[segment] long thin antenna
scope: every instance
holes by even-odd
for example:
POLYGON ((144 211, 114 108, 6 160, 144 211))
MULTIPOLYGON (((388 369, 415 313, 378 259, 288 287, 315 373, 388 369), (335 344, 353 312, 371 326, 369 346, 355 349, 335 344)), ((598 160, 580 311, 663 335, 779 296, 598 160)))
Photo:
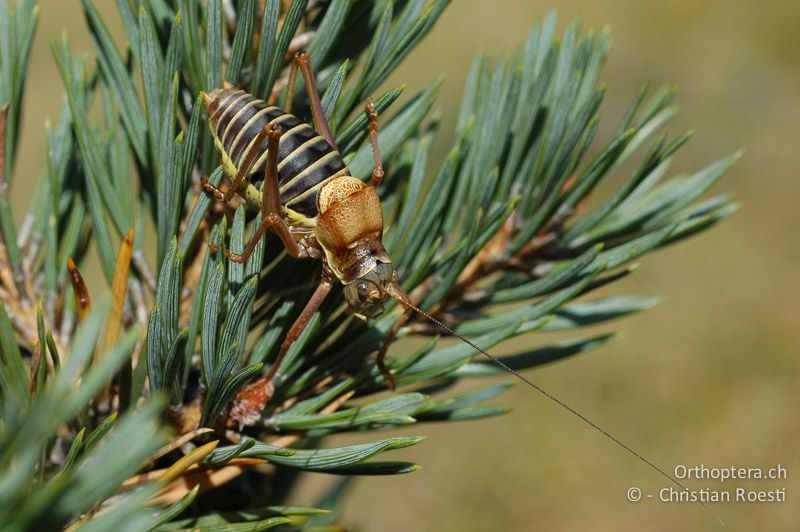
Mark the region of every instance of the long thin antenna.
MULTIPOLYGON (((689 488, 619 439, 608 432, 583 414, 506 364, 496 356, 492 355, 462 335, 456 332, 431 315, 414 305, 400 288, 388 283, 385 287, 386 292, 393 297, 402 305, 417 312, 464 342, 488 358, 497 365, 513 375, 517 378, 581 420, 658 473, 663 477, 683 490, 689 492, 689 488)), ((717 520, 722 527, 726 527, 725 522, 701 500, 698 499, 698 503, 717 520)))

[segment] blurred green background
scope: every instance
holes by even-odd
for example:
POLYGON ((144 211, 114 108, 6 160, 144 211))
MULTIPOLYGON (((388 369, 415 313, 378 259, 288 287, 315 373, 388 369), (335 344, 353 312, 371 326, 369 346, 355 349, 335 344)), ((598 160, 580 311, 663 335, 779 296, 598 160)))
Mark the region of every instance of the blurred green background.
MULTIPOLYGON (((668 131, 696 130, 695 138, 675 156, 673 172, 691 171, 743 147, 747 153, 715 190, 733 190, 742 205, 733 218, 703 235, 644 258, 636 274, 610 288, 607 293, 658 293, 663 303, 645 313, 600 327, 595 332, 620 331, 622 337, 608 347, 533 371, 530 376, 664 468, 685 466, 787 467, 789 479, 778 481, 687 481, 692 489, 786 488, 787 503, 712 503, 731 530, 800 530, 800 453, 798 333, 800 329, 800 241, 794 232, 800 228, 800 5, 796 0, 733 1, 717 0, 626 1, 620 0, 503 1, 455 0, 431 34, 398 70, 391 84, 407 83, 412 91, 443 72, 447 77, 439 102, 445 118, 438 145, 441 151, 448 145, 469 62, 479 49, 497 54, 514 49, 549 7, 558 7, 560 27, 577 15, 588 29, 611 25, 615 42, 602 78, 608 84, 600 135, 614 127, 641 83, 677 85, 681 112, 668 131)), ((653 495, 668 484, 651 470, 532 391, 518 386, 500 399, 515 409, 511 414, 486 421, 412 427, 401 433, 429 435, 427 442, 392 457, 420 462, 422 470, 402 477, 358 479, 353 485, 341 522, 357 530, 709 530, 716 524, 696 503, 627 502, 626 491, 634 485, 653 495)), ((40 27, 32 59, 14 199, 22 207, 44 162, 43 121, 56 118, 62 89, 47 43, 66 29, 74 49, 91 49, 77 0, 42 0, 40 27)), ((329 477, 317 476, 293 497, 296 504, 308 503, 332 481, 329 477)), ((521 341, 527 347, 546 340, 532 334, 521 341)), ((512 343, 497 352, 514 351, 512 343)), ((103 11, 115 11, 110 0, 103 11)))

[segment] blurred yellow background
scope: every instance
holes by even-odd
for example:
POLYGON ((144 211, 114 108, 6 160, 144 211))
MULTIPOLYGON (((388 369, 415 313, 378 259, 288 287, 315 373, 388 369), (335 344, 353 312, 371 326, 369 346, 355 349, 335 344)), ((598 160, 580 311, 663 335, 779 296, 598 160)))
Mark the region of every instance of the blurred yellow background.
MULTIPOLYGON (((514 49, 550 6, 559 8, 560 27, 577 15, 588 29, 612 26, 614 45, 602 78, 607 84, 602 133, 616 124, 641 82, 676 85, 681 112, 668 131, 696 130, 695 138, 674 158, 674 172, 692 171, 742 147, 747 153, 714 191, 734 190, 742 208, 732 218, 705 234, 645 257, 638 271, 605 293, 659 293, 665 298, 658 307, 589 332, 621 331, 622 337, 608 347, 530 372, 530 376, 670 472, 675 465, 758 467, 786 466, 789 478, 781 481, 686 481, 694 489, 787 488, 787 503, 712 503, 731 530, 800 530, 800 452, 798 334, 800 323, 799 225, 800 211, 800 6, 796 0, 733 1, 719 0, 624 1, 620 0, 503 1, 455 0, 434 30, 393 76, 392 84, 407 83, 412 91, 441 73, 448 75, 438 103, 445 117, 439 146, 447 146, 469 62, 480 48, 497 54, 514 49)), ((416 461, 424 468, 408 476, 357 480, 341 521, 354 529, 391 531, 522 530, 711 530, 717 525, 697 504, 626 501, 626 491, 634 485, 653 495, 668 484, 651 470, 532 391, 518 386, 499 400, 515 408, 511 414, 486 421, 417 426, 397 433, 428 435, 426 442, 385 458, 416 461)), ((60 83, 47 42, 66 30, 75 49, 91 49, 77 0, 44 0, 28 86, 22 143, 13 197, 20 206, 31 194, 24 182, 36 178, 44 161, 43 120, 58 116, 60 83)), ((520 341, 527 346, 553 340, 554 336, 532 335, 520 341)), ((293 503, 313 502, 306 493, 296 493, 293 503)), ((498 353, 514 351, 506 344, 498 353)), ((114 12, 112 1, 103 11, 114 12)))

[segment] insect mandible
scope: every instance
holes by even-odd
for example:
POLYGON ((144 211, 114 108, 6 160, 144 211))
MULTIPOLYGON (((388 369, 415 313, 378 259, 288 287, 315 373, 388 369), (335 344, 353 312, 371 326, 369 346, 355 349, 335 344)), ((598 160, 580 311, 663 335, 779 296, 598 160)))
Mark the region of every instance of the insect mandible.
POLYGON ((234 262, 245 262, 269 228, 277 235, 293 257, 318 259, 323 262, 321 279, 311 298, 290 328, 271 367, 265 375, 244 387, 233 401, 229 418, 241 425, 249 425, 257 420, 273 392, 271 382, 290 346, 299 336, 337 281, 343 285, 345 298, 352 313, 363 320, 379 317, 388 298, 395 298, 404 308, 404 312, 394 324, 376 358, 376 363, 390 388, 394 389, 394 378, 384 362, 387 348, 412 312, 416 311, 463 341, 633 455, 683 490, 687 489, 682 483, 576 410, 416 306, 400 286, 398 276, 382 243, 383 213, 376 189, 384 174, 377 134, 378 130, 377 112, 371 100, 366 102, 369 136, 375 161, 370 181, 366 184, 351 175, 339 152, 321 105, 308 53, 301 51, 295 55, 290 73, 285 110, 229 85, 203 94, 208 110, 210 129, 231 183, 227 193, 204 181, 204 188, 225 203, 236 193, 244 198, 247 204, 261 211, 262 219, 242 253, 224 252, 234 262), (304 78, 315 129, 291 113, 291 102, 298 71, 304 78))

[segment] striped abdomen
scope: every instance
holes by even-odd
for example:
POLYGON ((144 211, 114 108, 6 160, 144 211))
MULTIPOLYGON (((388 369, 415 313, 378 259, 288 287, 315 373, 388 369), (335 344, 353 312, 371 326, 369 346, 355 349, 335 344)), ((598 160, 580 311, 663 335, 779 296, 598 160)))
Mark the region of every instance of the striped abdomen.
MULTIPOLYGON (((301 222, 305 218, 309 224, 318 216, 317 200, 321 187, 333 178, 350 174, 339 153, 318 133, 309 125, 296 117, 244 91, 233 88, 221 88, 206 94, 209 116, 209 123, 217 148, 220 152, 228 174, 234 176, 258 132, 272 121, 282 129, 278 152, 278 175, 281 203, 290 215, 300 214, 292 217, 301 222)), ((250 172, 249 184, 260 190, 265 173, 267 161, 267 143, 263 142, 250 172)), ((258 203, 258 199, 249 194, 245 194, 249 203, 258 203)))

